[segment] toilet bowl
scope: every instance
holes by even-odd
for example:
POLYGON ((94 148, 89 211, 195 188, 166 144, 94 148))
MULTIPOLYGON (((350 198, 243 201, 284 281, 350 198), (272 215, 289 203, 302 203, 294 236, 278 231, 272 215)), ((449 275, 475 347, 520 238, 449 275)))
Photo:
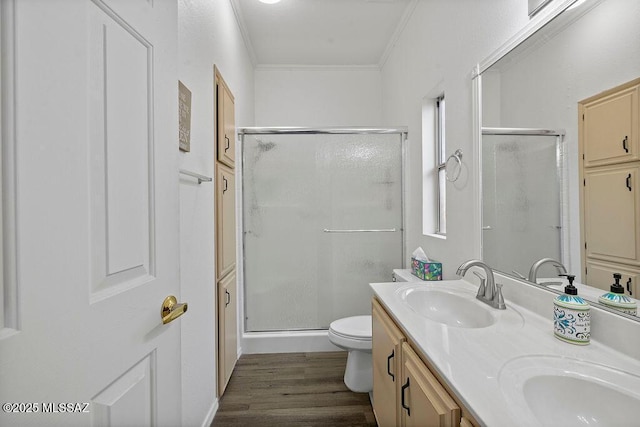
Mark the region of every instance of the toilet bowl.
POLYGON ((347 363, 344 376, 344 383, 351 391, 358 392, 371 392, 373 388, 372 353, 372 319, 371 315, 365 315, 363 316, 356 316, 339 319, 331 323, 329 328, 328 335, 330 341, 335 345, 348 351, 347 363))

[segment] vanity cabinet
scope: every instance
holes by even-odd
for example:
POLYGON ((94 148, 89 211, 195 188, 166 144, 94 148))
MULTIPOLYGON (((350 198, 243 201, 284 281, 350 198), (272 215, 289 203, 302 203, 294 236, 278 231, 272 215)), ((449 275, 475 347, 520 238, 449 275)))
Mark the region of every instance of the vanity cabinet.
POLYGON ((640 159, 639 152, 639 99, 640 84, 635 81, 582 101, 580 111, 584 129, 583 144, 584 163, 586 167, 632 161, 640 159))
POLYGON ((430 367, 426 360, 412 345, 400 326, 398 326, 375 297, 372 304, 372 323, 373 391, 373 408, 377 423, 381 427, 405 426, 470 427, 479 425, 470 414, 440 380, 430 367))
POLYGON ((217 160, 233 169, 235 162, 235 143, 236 139, 234 98, 232 93, 216 67, 214 71, 215 75, 216 105, 217 117, 216 116, 217 128, 217 160))
POLYGON ((421 427, 425 426, 442 427, 453 427, 461 425, 460 408, 406 341, 402 346, 402 362, 403 360, 401 395, 402 421, 401 425, 409 427, 421 427))
POLYGON ((612 273, 622 273, 624 286, 629 283, 627 293, 634 293, 640 268, 640 86, 640 78, 578 102, 579 122, 578 130, 581 190, 581 234, 583 282, 588 285, 607 290, 613 281, 612 273))
POLYGON ((401 422, 401 414, 398 409, 400 405, 401 362, 402 343, 407 340, 399 329, 375 299, 372 305, 372 344, 373 378, 374 388, 373 392, 374 412, 379 426, 399 426, 401 422))

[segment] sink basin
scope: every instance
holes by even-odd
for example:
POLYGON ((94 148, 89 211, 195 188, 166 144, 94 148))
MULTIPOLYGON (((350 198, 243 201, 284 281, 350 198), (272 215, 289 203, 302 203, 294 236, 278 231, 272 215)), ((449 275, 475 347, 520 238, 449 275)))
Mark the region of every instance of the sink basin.
POLYGON ((439 323, 460 328, 483 328, 493 325, 497 320, 491 312, 492 308, 475 299, 475 293, 468 291, 438 288, 426 285, 415 287, 403 291, 400 296, 409 306, 414 311, 422 316, 439 323))
POLYGON ((637 425, 640 415, 640 377, 627 372, 610 367, 577 359, 554 356, 525 356, 508 361, 499 372, 498 379, 501 390, 509 405, 524 425, 563 426, 624 426, 637 425), (528 425, 524 420, 530 420, 528 425))

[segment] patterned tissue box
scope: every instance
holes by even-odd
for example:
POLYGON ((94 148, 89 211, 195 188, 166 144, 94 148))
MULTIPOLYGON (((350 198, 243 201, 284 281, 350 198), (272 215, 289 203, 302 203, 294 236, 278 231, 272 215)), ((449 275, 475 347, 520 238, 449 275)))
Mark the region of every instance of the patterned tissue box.
POLYGON ((429 281, 442 280, 442 265, 440 262, 434 261, 427 262, 415 259, 413 256, 411 259, 411 270, 412 274, 421 279, 429 281))

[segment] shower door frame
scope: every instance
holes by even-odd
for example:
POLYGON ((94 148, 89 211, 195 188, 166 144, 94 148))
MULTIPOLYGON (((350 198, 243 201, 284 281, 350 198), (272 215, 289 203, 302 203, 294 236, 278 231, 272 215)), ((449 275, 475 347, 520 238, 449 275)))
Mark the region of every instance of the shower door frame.
POLYGON ((313 329, 290 329, 282 331, 256 332, 250 332, 246 330, 245 267, 245 235, 244 202, 243 198, 244 192, 244 168, 245 164, 244 151, 244 135, 262 135, 285 134, 292 135, 317 134, 398 134, 401 139, 401 228, 401 254, 402 264, 399 268, 405 268, 407 263, 405 258, 406 250, 406 237, 405 232, 407 220, 405 207, 406 191, 406 157, 408 133, 408 127, 392 127, 388 128, 368 127, 325 127, 321 128, 301 127, 239 127, 237 130, 236 159, 241 158, 236 164, 236 181, 240 183, 237 187, 236 201, 237 199, 236 223, 240 225, 237 231, 240 235, 236 241, 240 242, 237 255, 238 265, 236 269, 238 277, 238 282, 240 291, 238 295, 241 303, 238 307, 242 327, 240 332, 243 338, 246 334, 276 334, 302 332, 327 331, 323 328, 313 329))
MULTIPOLYGON (((559 217, 561 222, 560 243, 560 260, 568 269, 572 265, 569 244, 570 240, 569 233, 569 215, 568 208, 569 204, 568 173, 568 166, 565 142, 566 131, 562 129, 524 128, 488 127, 481 127, 479 148, 480 158, 480 164, 482 161, 482 136, 522 136, 555 137, 556 159, 556 180, 559 191, 559 217)), ((480 201, 480 218, 481 222, 480 235, 480 252, 483 257, 484 249, 484 236, 485 226, 484 222, 483 183, 483 175, 482 168, 480 168, 480 181, 479 185, 480 201)), ((502 272, 511 275, 513 273, 506 272, 502 272)))

